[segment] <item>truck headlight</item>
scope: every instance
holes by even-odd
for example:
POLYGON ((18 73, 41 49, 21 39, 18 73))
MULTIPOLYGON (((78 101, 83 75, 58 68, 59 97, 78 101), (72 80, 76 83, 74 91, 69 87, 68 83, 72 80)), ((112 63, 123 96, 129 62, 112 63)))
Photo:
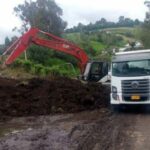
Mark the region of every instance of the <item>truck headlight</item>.
POLYGON ((115 86, 112 86, 112 96, 114 100, 118 100, 117 89, 115 86))
POLYGON ((114 86, 112 86, 112 93, 117 93, 117 88, 114 86))

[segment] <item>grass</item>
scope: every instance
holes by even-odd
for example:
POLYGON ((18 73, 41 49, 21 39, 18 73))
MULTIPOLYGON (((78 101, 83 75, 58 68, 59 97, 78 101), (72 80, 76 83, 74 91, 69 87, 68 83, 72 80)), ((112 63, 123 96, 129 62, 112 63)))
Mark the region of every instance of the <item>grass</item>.
POLYGON ((23 68, 14 68, 8 67, 4 69, 1 69, 0 73, 2 77, 5 77, 19 79, 29 79, 34 77, 37 75, 34 75, 25 71, 23 68))
POLYGON ((125 32, 132 31, 136 28, 132 27, 120 27, 118 28, 109 28, 98 30, 101 31, 111 31, 116 33, 117 32, 125 32))
POLYGON ((97 51, 98 52, 106 48, 106 45, 102 44, 102 43, 94 41, 91 41, 90 43, 93 49, 97 51))
MULTIPOLYGON (((81 35, 80 33, 67 33, 69 34, 65 34, 64 37, 64 38, 77 44, 78 45, 82 42, 81 35)), ((87 44, 91 44, 90 45, 93 49, 97 51, 101 51, 102 49, 106 48, 106 45, 102 43, 95 41, 91 40, 93 41, 90 40, 90 43, 87 44)), ((88 37, 89 39, 94 35, 89 35, 88 37)))
MULTIPOLYGON (((122 36, 125 41, 126 42, 131 40, 135 40, 136 28, 137 27, 133 28, 135 27, 120 27, 118 28, 110 28, 98 30, 97 32, 105 31, 109 31, 114 34, 120 36, 122 36)), ((82 39, 81 38, 81 34, 79 33, 67 33, 69 34, 64 34, 64 38, 66 38, 68 40, 72 41, 76 43, 80 43, 82 39)), ((100 43, 98 43, 91 41, 91 44, 94 49, 99 49, 103 48, 101 49, 105 48, 105 45, 100 43)), ((89 39, 92 39, 90 38, 94 35, 91 35, 93 34, 89 35, 89 39)))
POLYGON ((75 43, 79 43, 81 40, 81 38, 80 33, 67 33, 69 34, 64 34, 63 37, 64 38, 75 43))

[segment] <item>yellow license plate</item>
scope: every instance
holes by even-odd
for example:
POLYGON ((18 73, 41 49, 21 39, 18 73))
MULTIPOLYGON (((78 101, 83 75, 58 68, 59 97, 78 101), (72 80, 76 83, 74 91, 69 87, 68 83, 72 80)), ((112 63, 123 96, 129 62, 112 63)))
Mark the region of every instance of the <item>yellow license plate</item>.
POLYGON ((134 95, 135 96, 131 96, 131 100, 140 100, 140 96, 134 95))

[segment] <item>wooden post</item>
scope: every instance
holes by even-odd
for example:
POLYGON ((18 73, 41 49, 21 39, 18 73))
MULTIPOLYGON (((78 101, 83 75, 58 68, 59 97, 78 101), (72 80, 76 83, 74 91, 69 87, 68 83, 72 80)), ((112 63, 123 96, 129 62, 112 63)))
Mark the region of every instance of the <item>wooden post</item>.
POLYGON ((27 61, 27 52, 26 51, 24 52, 25 56, 25 60, 27 61))

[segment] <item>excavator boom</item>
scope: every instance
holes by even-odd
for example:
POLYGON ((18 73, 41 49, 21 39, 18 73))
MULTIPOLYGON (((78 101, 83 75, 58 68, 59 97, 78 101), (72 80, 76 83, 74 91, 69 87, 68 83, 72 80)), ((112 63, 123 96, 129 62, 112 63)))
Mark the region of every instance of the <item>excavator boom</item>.
POLYGON ((84 70, 86 65, 89 60, 88 56, 87 55, 84 50, 72 43, 66 40, 49 33, 45 32, 42 31, 36 28, 31 28, 29 31, 24 34, 9 47, 9 48, 2 54, 5 55, 9 52, 10 54, 4 63, 7 65, 10 64, 24 52, 31 44, 35 44, 41 46, 47 47, 51 49, 65 53, 70 55, 76 58, 79 62, 79 66, 82 73, 83 73, 84 70), (47 37, 46 39, 41 37, 39 37, 39 33, 41 33, 48 37, 50 38, 48 39, 47 37))

